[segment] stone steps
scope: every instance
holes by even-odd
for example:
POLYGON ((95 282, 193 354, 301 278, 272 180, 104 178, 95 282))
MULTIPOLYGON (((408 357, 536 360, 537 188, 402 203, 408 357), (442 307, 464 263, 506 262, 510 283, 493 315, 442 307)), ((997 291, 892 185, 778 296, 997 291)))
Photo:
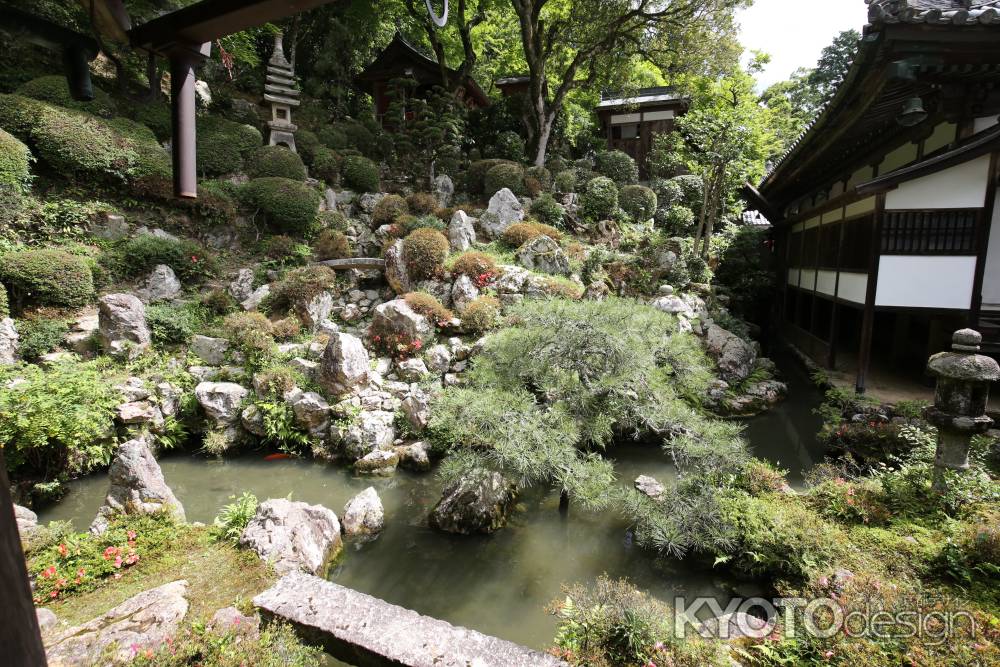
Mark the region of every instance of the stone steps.
POLYGON ((290 622, 306 641, 320 645, 334 657, 354 665, 376 666, 432 667, 567 667, 566 663, 550 655, 417 613, 317 577, 296 572, 286 575, 271 588, 254 598, 254 602, 265 618, 277 618, 290 622))

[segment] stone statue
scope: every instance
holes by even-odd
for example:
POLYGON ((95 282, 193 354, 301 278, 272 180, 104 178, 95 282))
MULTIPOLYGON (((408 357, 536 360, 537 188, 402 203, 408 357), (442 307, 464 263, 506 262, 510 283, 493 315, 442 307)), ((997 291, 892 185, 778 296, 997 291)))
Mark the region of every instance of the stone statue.
POLYGON ((274 51, 267 65, 264 100, 271 108, 272 116, 267 125, 269 132, 269 145, 282 145, 296 153, 294 134, 298 127, 291 122, 292 107, 300 106, 300 92, 294 77, 293 65, 285 58, 282 41, 283 36, 280 32, 275 35, 274 51))

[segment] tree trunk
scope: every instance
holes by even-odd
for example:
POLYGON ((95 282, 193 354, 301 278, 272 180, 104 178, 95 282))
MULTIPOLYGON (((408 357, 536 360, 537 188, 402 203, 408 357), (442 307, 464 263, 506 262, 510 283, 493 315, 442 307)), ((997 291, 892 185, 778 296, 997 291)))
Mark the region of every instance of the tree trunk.
POLYGON ((540 124, 538 132, 538 137, 536 154, 534 160, 534 166, 544 166, 547 150, 548 143, 550 139, 555 120, 554 113, 548 113, 540 124))

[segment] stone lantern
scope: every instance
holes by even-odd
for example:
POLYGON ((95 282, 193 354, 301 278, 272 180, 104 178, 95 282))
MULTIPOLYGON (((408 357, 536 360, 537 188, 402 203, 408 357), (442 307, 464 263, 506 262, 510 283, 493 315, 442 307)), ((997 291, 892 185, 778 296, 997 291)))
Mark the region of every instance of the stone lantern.
POLYGON ((294 71, 292 65, 286 58, 283 51, 282 33, 276 33, 273 54, 267 65, 264 100, 271 108, 272 117, 267 124, 269 131, 268 145, 282 145, 296 153, 294 133, 298 127, 291 122, 292 108, 300 105, 300 92, 294 77, 294 71))
POLYGON ((935 461, 934 489, 938 491, 945 491, 944 469, 963 471, 969 468, 968 456, 971 438, 989 429, 994 421, 986 413, 990 383, 1000 379, 1000 366, 993 358, 978 354, 982 337, 980 333, 971 329, 962 329, 953 334, 952 351, 935 354, 928 361, 927 369, 936 379, 935 402, 925 413, 929 422, 937 427, 939 433, 935 461))

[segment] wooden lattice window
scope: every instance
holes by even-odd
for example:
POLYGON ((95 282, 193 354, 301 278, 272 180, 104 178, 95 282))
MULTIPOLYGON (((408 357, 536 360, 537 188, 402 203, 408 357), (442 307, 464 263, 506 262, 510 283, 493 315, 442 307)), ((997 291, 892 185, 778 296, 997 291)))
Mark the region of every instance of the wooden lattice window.
POLYGON ((978 213, 978 209, 943 209, 929 210, 886 211, 882 229, 881 254, 927 255, 925 254, 972 255, 976 254, 976 230, 978 213))

